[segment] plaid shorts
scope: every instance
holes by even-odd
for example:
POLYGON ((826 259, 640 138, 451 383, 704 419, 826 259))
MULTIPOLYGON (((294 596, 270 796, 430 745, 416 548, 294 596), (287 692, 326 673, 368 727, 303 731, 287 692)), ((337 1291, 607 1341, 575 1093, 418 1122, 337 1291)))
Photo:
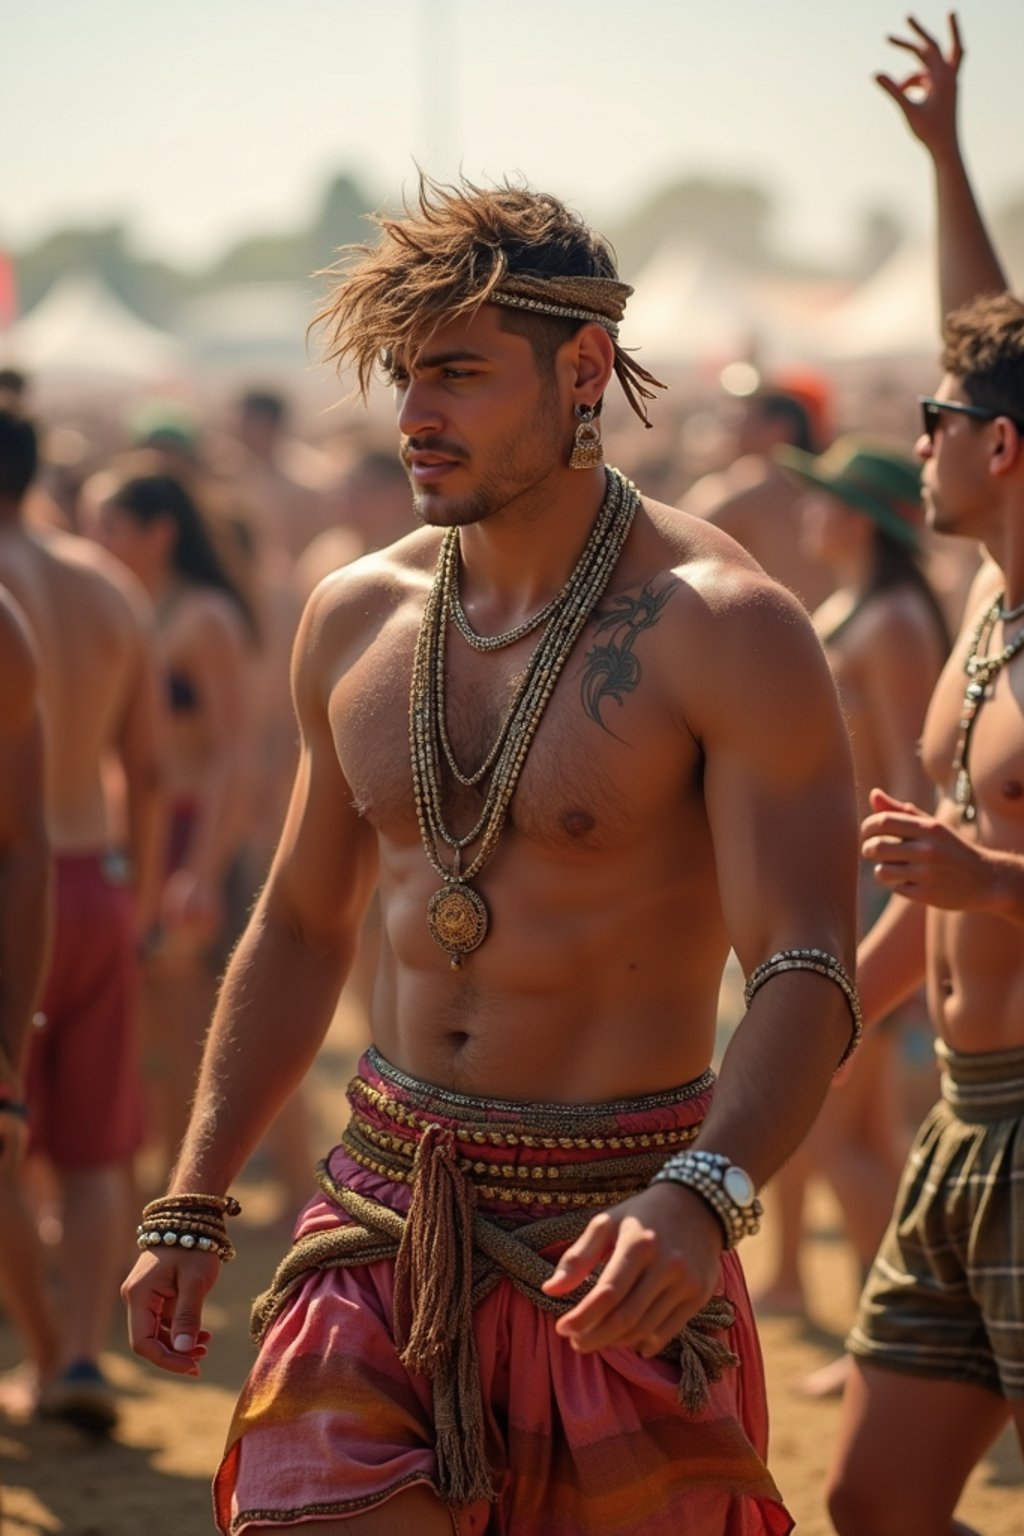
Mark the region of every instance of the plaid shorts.
POLYGON ((978 1385, 1010 1400, 1024 1401, 1024 1049, 978 1054, 955 1053, 940 1042, 936 1046, 942 1069, 942 1097, 922 1123, 905 1167, 893 1216, 863 1290, 857 1320, 846 1342, 850 1352, 866 1361, 913 1374, 978 1385))

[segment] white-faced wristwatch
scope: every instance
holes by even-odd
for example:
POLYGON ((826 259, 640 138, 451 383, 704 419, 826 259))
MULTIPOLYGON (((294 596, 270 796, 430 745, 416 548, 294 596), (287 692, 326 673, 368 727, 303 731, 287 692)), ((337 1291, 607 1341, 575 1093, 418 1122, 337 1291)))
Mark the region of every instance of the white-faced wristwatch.
POLYGON ((674 1154, 654 1176, 651 1182, 671 1181, 691 1189, 702 1197, 715 1213, 724 1228, 727 1248, 735 1247, 743 1237, 755 1234, 759 1229, 763 1209, 750 1174, 723 1154, 694 1149, 687 1149, 674 1154))

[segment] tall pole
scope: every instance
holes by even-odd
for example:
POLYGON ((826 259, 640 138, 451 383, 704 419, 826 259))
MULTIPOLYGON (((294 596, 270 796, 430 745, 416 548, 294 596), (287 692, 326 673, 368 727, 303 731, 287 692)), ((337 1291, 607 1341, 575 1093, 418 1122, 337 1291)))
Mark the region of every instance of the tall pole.
POLYGON ((418 48, 419 112, 417 157, 424 170, 441 179, 448 179, 458 174, 461 151, 459 143, 459 62, 456 13, 458 0, 418 0, 418 48))

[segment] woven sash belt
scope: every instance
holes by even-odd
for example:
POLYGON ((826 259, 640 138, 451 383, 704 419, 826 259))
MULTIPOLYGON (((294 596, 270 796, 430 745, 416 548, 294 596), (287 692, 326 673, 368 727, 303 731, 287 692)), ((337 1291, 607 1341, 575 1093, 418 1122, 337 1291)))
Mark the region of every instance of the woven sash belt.
MULTIPOLYGON (((381 1134, 380 1126, 355 1114, 342 1141, 347 1153, 359 1163, 412 1188, 408 1216, 335 1181, 324 1162, 316 1172, 322 1190, 350 1221, 299 1239, 282 1261, 268 1290, 253 1303, 252 1333, 259 1344, 289 1299, 312 1273, 336 1267, 362 1266, 386 1259, 394 1261, 394 1338, 403 1364, 432 1381, 439 1492, 455 1506, 495 1496, 484 1450, 483 1416, 472 1310, 505 1278, 536 1307, 557 1316, 571 1309, 594 1284, 593 1277, 569 1296, 552 1298, 540 1290, 555 1268, 541 1250, 569 1245, 585 1229, 596 1205, 613 1205, 644 1186, 665 1155, 665 1151, 545 1168, 544 1199, 558 1201, 557 1176, 564 1173, 575 1191, 560 1198, 572 1204, 553 1215, 508 1224, 477 1209, 478 1184, 493 1196, 495 1178, 523 1177, 519 1169, 489 1165, 483 1181, 459 1145, 464 1133, 424 1120, 416 1128, 416 1142, 381 1134), (578 1192, 581 1178, 591 1186, 584 1194, 578 1192)), ((734 1324, 734 1308, 725 1297, 713 1297, 661 1353, 680 1367, 679 1400, 688 1411, 697 1412, 706 1402, 707 1385, 739 1361, 719 1335, 734 1324)), ((419 1118, 402 1109, 403 1131, 419 1118)), ((686 1140, 697 1134, 695 1126, 680 1134, 686 1140)))

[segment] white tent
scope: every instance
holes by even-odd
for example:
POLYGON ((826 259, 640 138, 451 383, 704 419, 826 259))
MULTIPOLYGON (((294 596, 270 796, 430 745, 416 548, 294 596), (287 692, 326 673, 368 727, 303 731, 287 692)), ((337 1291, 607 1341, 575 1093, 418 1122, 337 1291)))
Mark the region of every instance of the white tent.
POLYGON ((255 384, 282 390, 306 410, 321 410, 345 393, 331 367, 317 367, 320 354, 317 337, 307 338, 307 329, 317 309, 319 296, 308 282, 248 282, 226 285, 199 295, 184 303, 177 317, 179 329, 205 385, 217 394, 255 384))
POLYGON ((808 357, 813 352, 813 336, 822 308, 835 304, 837 291, 846 292, 846 285, 835 280, 763 271, 710 248, 675 238, 659 247, 634 280, 635 293, 629 302, 624 327, 624 344, 641 347, 641 359, 656 364, 718 369, 729 361, 746 358, 768 367, 808 357))
POLYGON ((638 345, 643 362, 694 365, 724 361, 747 353, 758 329, 746 274, 725 258, 709 249, 676 239, 667 241, 657 249, 634 280, 635 293, 629 302, 622 338, 626 346, 638 345))
POLYGON ((113 388, 152 387, 180 382, 185 371, 185 356, 180 344, 171 336, 149 324, 123 304, 99 278, 90 273, 71 273, 54 283, 40 302, 0 338, 0 356, 5 364, 23 368, 42 391, 58 388, 113 388))
POLYGON ((262 368, 302 368, 307 365, 306 330, 317 308, 308 286, 298 282, 239 282, 200 294, 183 305, 178 317, 180 329, 193 355, 202 363, 204 369, 253 371, 262 368))
POLYGON ((908 242, 899 247, 875 274, 866 280, 817 327, 816 352, 821 359, 838 361, 935 358, 938 345, 939 311, 934 253, 924 243, 908 242))

